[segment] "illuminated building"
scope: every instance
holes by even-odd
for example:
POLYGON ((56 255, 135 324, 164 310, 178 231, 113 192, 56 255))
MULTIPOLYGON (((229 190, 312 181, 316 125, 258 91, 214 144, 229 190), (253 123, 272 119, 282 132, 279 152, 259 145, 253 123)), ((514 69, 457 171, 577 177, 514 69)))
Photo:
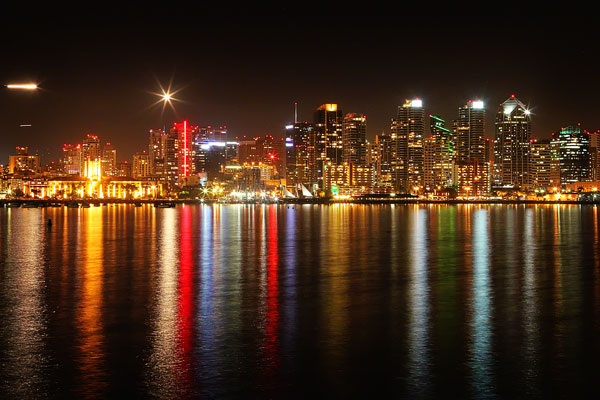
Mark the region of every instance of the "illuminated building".
POLYGON ((8 170, 9 174, 16 175, 34 175, 39 173, 40 169, 40 165, 39 156, 35 155, 28 155, 28 147, 16 147, 16 155, 9 155, 9 166, 8 170))
POLYGON ((439 187, 444 188, 452 185, 452 161, 454 150, 454 144, 451 131, 444 126, 445 121, 438 116, 430 115, 430 125, 431 137, 424 140, 424 185, 433 188, 439 187))
POLYGON ((316 169, 311 169, 309 154, 309 150, 315 135, 315 130, 314 125, 307 122, 298 122, 286 126, 285 131, 286 173, 286 186, 290 188, 296 187, 299 184, 311 184, 316 183, 316 175, 312 175, 311 172, 316 173, 316 169))
POLYGON ((222 142, 212 141, 205 141, 200 144, 200 147, 204 154, 205 161, 204 170, 205 171, 209 180, 220 179, 222 178, 227 165, 235 164, 237 161, 239 143, 235 141, 222 142))
POLYGON ((560 175, 558 157, 555 150, 555 144, 549 140, 532 140, 530 145, 529 162, 529 176, 530 182, 529 186, 531 190, 546 191, 550 188, 560 186, 559 177, 560 175))
POLYGON ((62 150, 62 157, 61 161, 63 173, 67 175, 80 175, 82 162, 81 159, 81 145, 64 144, 62 150))
POLYGON ((530 113, 525 104, 521 102, 513 95, 501 104, 497 111, 495 125, 496 129, 495 138, 495 143, 494 182, 494 186, 499 186, 521 188, 526 188, 529 182, 529 176, 528 172, 530 143, 532 126, 530 113))
POLYGON ((207 172, 207 165, 206 152, 201 146, 209 142, 227 142, 229 134, 228 133, 227 126, 216 126, 214 127, 209 125, 204 127, 196 127, 193 133, 193 152, 195 172, 197 173, 202 172, 207 172))
POLYGON ((351 163, 358 166, 362 166, 366 165, 366 131, 367 127, 366 120, 366 115, 350 113, 344 117, 342 127, 342 136, 343 162, 351 163))
POLYGON ((392 140, 392 136, 383 132, 379 135, 376 135, 374 144, 375 160, 375 166, 376 186, 392 186, 392 140))
POLYGON ((109 176, 116 176, 117 159, 116 150, 111 143, 107 142, 104 146, 102 150, 102 162, 103 166, 102 167, 105 174, 109 176))
POLYGON ((424 152, 423 145, 425 121, 425 114, 422 100, 418 99, 408 100, 402 105, 398 107, 398 111, 397 118, 392 121, 391 133, 392 161, 392 180, 395 190, 403 190, 406 192, 414 191, 415 186, 418 188, 423 186, 423 176, 424 152))
POLYGON ((140 153, 136 153, 133 155, 132 170, 132 177, 136 179, 149 177, 151 174, 150 162, 149 155, 144 151, 140 153))
POLYGON ((338 188, 350 185, 350 172, 351 166, 347 163, 334 163, 331 161, 327 161, 323 168, 323 189, 327 195, 337 194, 338 188))
POLYGON ((482 164, 475 158, 468 161, 456 161, 457 175, 458 195, 464 197, 478 197, 487 196, 489 193, 489 163, 485 162, 482 164))
POLYGON ((315 129, 317 134, 315 140, 316 175, 318 181, 322 181, 323 177, 323 165, 328 161, 338 164, 342 162, 343 155, 342 134, 342 129, 343 115, 337 104, 322 104, 315 112, 315 129))
POLYGON ((553 140, 557 146, 558 155, 560 166, 560 182, 562 186, 577 182, 591 181, 591 167, 590 144, 589 134, 583 131, 580 124, 567 126, 561 129, 558 134, 553 133, 553 140))
POLYGON ((9 166, 8 170, 9 174, 18 175, 33 175, 39 173, 40 164, 39 163, 39 156, 33 156, 28 154, 28 147, 21 147, 17 146, 16 149, 16 155, 9 155, 9 166))
POLYGON ((166 133, 163 130, 159 129, 157 130, 150 130, 148 134, 149 143, 148 154, 150 165, 150 175, 164 181, 165 179, 165 158, 167 139, 166 133))
POLYGON ((600 157, 599 137, 600 131, 596 131, 589 134, 590 142, 591 178, 592 181, 600 181, 600 157))
POLYGON ((131 164, 126 161, 120 163, 119 162, 117 167, 118 169, 117 176, 123 178, 131 178, 132 176, 132 164, 131 164))
POLYGON ((172 183, 182 184, 181 183, 186 177, 190 176, 195 172, 195 168, 193 154, 192 140, 198 129, 198 128, 190 125, 187 120, 180 123, 175 123, 173 128, 171 130, 171 135, 173 135, 176 142, 177 150, 176 161, 177 159, 177 181, 172 183))
POLYGON ((455 143, 454 150, 455 154, 454 159, 458 162, 470 161, 474 159, 481 165, 486 162, 485 145, 485 107, 483 101, 479 100, 475 101, 469 100, 465 106, 459 108, 458 113, 458 119, 454 121, 454 139, 455 143))
POLYGON ((97 135, 87 134, 82 143, 81 148, 81 163, 80 172, 83 173, 85 161, 89 159, 92 160, 97 160, 101 159, 100 141, 97 135))

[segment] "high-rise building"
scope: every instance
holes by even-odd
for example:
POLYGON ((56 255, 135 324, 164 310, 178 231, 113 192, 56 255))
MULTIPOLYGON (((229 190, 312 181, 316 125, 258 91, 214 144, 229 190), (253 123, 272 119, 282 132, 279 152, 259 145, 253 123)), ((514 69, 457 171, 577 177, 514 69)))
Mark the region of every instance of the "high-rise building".
POLYGON ((164 180, 165 174, 165 158, 167 138, 167 134, 161 129, 156 130, 150 130, 148 134, 149 142, 148 154, 150 165, 150 174, 160 180, 164 180))
POLYGON ((311 155, 315 156, 314 147, 316 133, 314 125, 307 122, 298 122, 286 126, 285 133, 286 161, 286 187, 293 188, 300 184, 308 185, 316 183, 316 165, 311 163, 311 155))
POLYGON ((529 156, 529 188, 532 190, 545 191, 549 188, 557 187, 560 185, 559 178, 559 169, 558 158, 554 148, 554 143, 548 140, 532 140, 530 145, 529 156))
POLYGON ((530 112, 525 104, 520 101, 512 94, 511 97, 502 103, 497 111, 495 125, 496 129, 495 142, 494 185, 499 186, 522 188, 526 188, 529 182, 529 173, 528 175, 530 142, 532 129, 530 112))
POLYGON ((452 132, 445 127, 445 121, 438 116, 430 115, 430 126, 431 136, 424 141, 424 185, 434 188, 440 187, 444 188, 452 185, 452 172, 453 164, 454 144, 452 132))
POLYGON ((343 116, 341 109, 339 109, 337 104, 322 104, 315 112, 315 121, 314 119, 316 133, 315 154, 317 167, 317 178, 322 188, 323 171, 323 167, 326 162, 330 161, 335 164, 341 164, 343 157, 342 132, 343 116))
POLYGON ((553 140, 556 144, 560 166, 560 184, 563 186, 577 182, 590 181, 591 175, 590 139, 588 133, 583 131, 580 124, 564 127, 557 133, 553 133, 553 140))
POLYGON ((464 162, 476 159, 481 166, 486 162, 485 145, 485 106, 483 101, 479 100, 475 101, 469 100, 466 105, 459 108, 459 112, 458 119, 454 121, 455 151, 455 160, 459 162, 464 162))
POLYGON ((367 126, 366 119, 366 115, 350 113, 344 117, 342 128, 342 136, 343 162, 351 163, 357 166, 364 166, 367 164, 366 155, 366 132, 367 126))
POLYGON ((80 171, 84 171, 85 167, 85 161, 88 160, 96 161, 101 159, 101 148, 100 141, 97 135, 87 134, 83 141, 81 148, 81 158, 80 171))
POLYGON ((398 107, 398 112, 396 120, 392 120, 391 135, 392 182, 395 190, 403 190, 407 192, 416 192, 424 185, 423 176, 424 152, 423 145, 425 121, 425 114, 422 100, 421 99, 407 100, 403 105, 398 107))
POLYGON ((21 147, 17 146, 16 149, 16 155, 9 155, 9 174, 18 175, 34 175, 40 173, 40 163, 39 156, 35 155, 28 155, 28 147, 21 147))
POLYGON ((132 177, 136 179, 145 178, 150 176, 151 174, 150 161, 148 153, 144 151, 140 153, 138 152, 133 155, 132 170, 132 177))
POLYGON ((82 170, 81 169, 82 162, 81 161, 81 145, 64 144, 62 150, 62 154, 61 165, 63 173, 67 175, 80 175, 82 170))
POLYGON ((375 176, 376 185, 379 186, 388 187, 392 185, 392 136, 383 132, 379 135, 376 135, 374 145, 376 157, 375 162, 375 176))
POLYGON ((102 160, 101 158, 102 166, 102 170, 106 176, 115 176, 117 172, 117 159, 116 150, 111 143, 107 142, 104 146, 102 150, 102 160))
POLYGON ((590 140, 590 148, 591 170, 591 180, 595 182, 600 180, 600 154, 599 139, 600 131, 596 131, 594 132, 590 132, 589 136, 590 140))

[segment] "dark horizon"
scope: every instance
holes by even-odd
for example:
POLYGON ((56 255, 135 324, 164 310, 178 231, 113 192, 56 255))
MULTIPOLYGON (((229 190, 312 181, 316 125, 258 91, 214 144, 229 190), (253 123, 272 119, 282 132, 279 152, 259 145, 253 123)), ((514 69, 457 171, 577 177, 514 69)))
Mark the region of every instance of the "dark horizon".
POLYGON ((288 16, 241 20, 238 16, 220 24, 218 16, 209 16, 194 23, 171 24, 158 20, 106 20, 111 29, 100 29, 103 19, 53 24, 46 22, 3 26, 11 35, 3 35, 4 67, 0 73, 0 83, 35 80, 42 88, 34 93, 16 93, 1 89, 0 102, 3 111, 0 120, 0 163, 4 163, 17 145, 29 146, 32 153, 39 152, 45 163, 58 157, 62 143, 78 143, 90 132, 115 145, 121 160, 147 147, 147 131, 184 118, 198 125, 227 125, 232 136, 282 135, 284 126, 293 120, 293 101, 299 101, 299 120, 312 120, 313 111, 322 103, 337 103, 344 113, 357 112, 367 115, 369 139, 382 131, 389 132, 389 121, 406 98, 423 98, 427 114, 441 115, 450 127, 459 107, 472 98, 486 101, 487 137, 493 137, 493 123, 498 104, 513 94, 533 109, 533 137, 546 138, 566 124, 581 122, 586 130, 600 129, 600 117, 596 112, 595 97, 599 84, 593 79, 598 58, 593 48, 598 35, 587 22, 578 18, 576 31, 560 27, 558 18, 527 18, 507 23, 501 18, 475 17, 460 20, 430 16, 401 27, 387 18, 367 16, 361 18, 341 16, 334 22, 318 22, 288 16), (158 82, 167 86, 171 78, 182 102, 176 103, 177 116, 168 111, 162 118, 160 107, 148 108, 157 100, 158 82), (27 128, 19 128, 19 124, 33 124, 27 128))

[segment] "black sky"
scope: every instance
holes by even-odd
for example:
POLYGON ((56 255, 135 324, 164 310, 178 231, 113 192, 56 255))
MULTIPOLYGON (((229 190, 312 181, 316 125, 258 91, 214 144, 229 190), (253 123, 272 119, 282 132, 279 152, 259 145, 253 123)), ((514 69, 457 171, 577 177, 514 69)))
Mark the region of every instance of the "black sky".
POLYGON ((493 120, 498 104, 513 93, 534 110, 534 137, 544 137, 570 122, 581 122, 586 129, 600 129, 598 68, 598 34, 592 20, 531 17, 475 17, 425 16, 406 20, 370 15, 341 15, 313 18, 284 10, 280 15, 254 17, 224 12, 186 15, 157 12, 147 18, 130 11, 124 15, 120 13, 71 17, 65 14, 37 18, 27 23, 1 25, 0 83, 35 80, 43 89, 35 93, 0 92, 0 163, 5 162, 15 146, 26 145, 48 158, 57 156, 62 142, 80 142, 85 133, 95 133, 116 145, 121 159, 147 147, 146 131, 172 122, 174 118, 186 118, 196 124, 226 124, 234 135, 280 134, 293 117, 292 102, 299 101, 301 120, 312 120, 312 112, 320 103, 337 102, 344 112, 361 112, 367 115, 369 137, 389 128, 389 121, 405 98, 422 97, 427 112, 443 116, 450 126, 458 107, 469 99, 481 98, 487 103, 488 136, 493 136, 493 120), (158 91, 157 80, 167 85, 171 78, 182 102, 176 104, 177 115, 167 112, 161 117, 160 107, 148 108, 157 98, 148 92, 158 91), (32 128, 19 128, 19 124, 32 124, 32 128))

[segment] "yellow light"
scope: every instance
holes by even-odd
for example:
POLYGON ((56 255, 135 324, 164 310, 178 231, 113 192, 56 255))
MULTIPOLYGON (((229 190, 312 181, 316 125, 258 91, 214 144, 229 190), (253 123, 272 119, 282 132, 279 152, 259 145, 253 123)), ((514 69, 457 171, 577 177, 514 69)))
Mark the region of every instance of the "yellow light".
POLYGON ((164 92, 162 95, 163 100, 167 102, 170 102, 172 99, 172 95, 170 93, 164 92))
POLYGON ((8 84, 5 86, 9 89, 28 90, 35 90, 38 88, 37 84, 32 83, 28 83, 26 84, 8 84))

